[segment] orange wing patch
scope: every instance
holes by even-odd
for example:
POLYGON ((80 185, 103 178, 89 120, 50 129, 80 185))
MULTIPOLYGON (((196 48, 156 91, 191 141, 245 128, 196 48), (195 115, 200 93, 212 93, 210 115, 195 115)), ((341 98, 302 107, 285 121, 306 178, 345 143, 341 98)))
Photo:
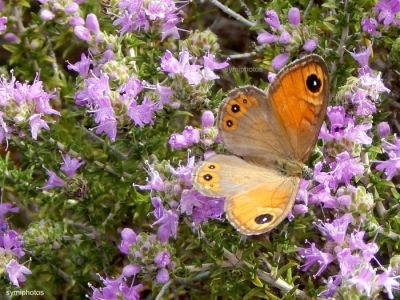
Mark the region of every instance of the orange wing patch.
POLYGON ((307 158, 315 143, 325 114, 328 100, 328 74, 325 63, 316 55, 308 57, 306 61, 295 64, 285 70, 282 71, 282 75, 275 79, 271 85, 269 91, 273 110, 278 120, 281 124, 289 138, 295 157, 290 158, 304 162, 307 158))
POLYGON ((250 190, 245 191, 237 194, 228 199, 226 209, 227 217, 235 226, 240 232, 247 234, 257 234, 268 231, 277 225, 288 214, 288 207, 290 209, 294 200, 297 188, 297 180, 293 182, 289 180, 286 182, 282 182, 282 186, 266 185, 259 185, 250 190))

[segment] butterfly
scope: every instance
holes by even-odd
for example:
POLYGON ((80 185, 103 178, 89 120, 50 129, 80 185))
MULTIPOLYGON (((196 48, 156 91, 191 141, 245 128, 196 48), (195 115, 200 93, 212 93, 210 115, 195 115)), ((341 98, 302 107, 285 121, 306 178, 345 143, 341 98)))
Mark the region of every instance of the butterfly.
POLYGON ((255 235, 268 232, 282 222, 291 210, 295 199, 306 161, 315 146, 322 123, 325 117, 329 95, 329 82, 327 66, 319 55, 309 55, 293 62, 279 72, 266 92, 253 86, 240 87, 230 91, 219 107, 218 128, 223 144, 233 155, 216 154, 195 166, 192 179, 195 189, 207 196, 214 197, 225 197, 225 204, 224 208, 227 218, 238 231, 247 235, 255 235))

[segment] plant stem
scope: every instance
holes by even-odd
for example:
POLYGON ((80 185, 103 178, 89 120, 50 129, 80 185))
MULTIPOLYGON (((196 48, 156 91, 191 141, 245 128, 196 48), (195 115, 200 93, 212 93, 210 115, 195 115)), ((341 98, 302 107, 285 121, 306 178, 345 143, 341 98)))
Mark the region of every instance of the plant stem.
POLYGON ((217 0, 209 0, 209 2, 221 9, 223 12, 229 15, 240 22, 246 25, 247 26, 251 27, 256 25, 256 23, 250 21, 245 18, 239 14, 235 12, 228 7, 223 4, 217 0))

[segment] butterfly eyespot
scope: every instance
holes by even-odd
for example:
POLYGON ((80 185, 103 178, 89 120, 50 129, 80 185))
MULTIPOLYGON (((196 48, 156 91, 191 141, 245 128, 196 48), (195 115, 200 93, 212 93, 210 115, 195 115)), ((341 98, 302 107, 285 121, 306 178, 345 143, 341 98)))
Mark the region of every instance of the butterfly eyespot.
POLYGON ((222 123, 222 129, 226 131, 233 131, 237 128, 238 124, 237 119, 230 115, 227 115, 223 118, 222 123))
POLYGON ((237 113, 241 111, 239 110, 241 110, 239 105, 237 104, 235 104, 231 106, 231 110, 233 113, 237 113))
POLYGON ((206 174, 203 176, 204 180, 208 181, 212 180, 213 176, 210 174, 206 174))
POLYGON ((308 76, 306 80, 306 85, 309 91, 313 93, 317 93, 320 92, 322 85, 321 79, 315 74, 312 74, 308 76))
POLYGON ((245 104, 249 103, 247 102, 249 101, 245 98, 241 101, 245 104))
POLYGON ((267 214, 262 214, 258 216, 254 219, 255 223, 259 224, 260 225, 264 224, 269 223, 273 220, 273 216, 271 214, 265 213, 267 214))
POLYGON ((212 164, 207 167, 210 169, 215 169, 216 167, 216 166, 212 164))

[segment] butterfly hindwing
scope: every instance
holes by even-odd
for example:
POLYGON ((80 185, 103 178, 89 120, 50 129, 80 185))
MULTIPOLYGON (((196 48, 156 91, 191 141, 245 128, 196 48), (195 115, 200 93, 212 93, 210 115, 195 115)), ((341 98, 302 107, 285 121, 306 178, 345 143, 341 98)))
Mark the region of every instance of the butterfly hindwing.
POLYGON ((280 223, 282 219, 286 217, 293 203, 299 180, 297 177, 288 177, 273 169, 261 167, 247 162, 238 157, 230 155, 216 155, 200 163, 195 170, 193 180, 195 188, 204 194, 213 197, 226 197, 225 207, 226 215, 230 222, 241 232, 248 235, 255 234, 260 234, 269 231, 280 223))

